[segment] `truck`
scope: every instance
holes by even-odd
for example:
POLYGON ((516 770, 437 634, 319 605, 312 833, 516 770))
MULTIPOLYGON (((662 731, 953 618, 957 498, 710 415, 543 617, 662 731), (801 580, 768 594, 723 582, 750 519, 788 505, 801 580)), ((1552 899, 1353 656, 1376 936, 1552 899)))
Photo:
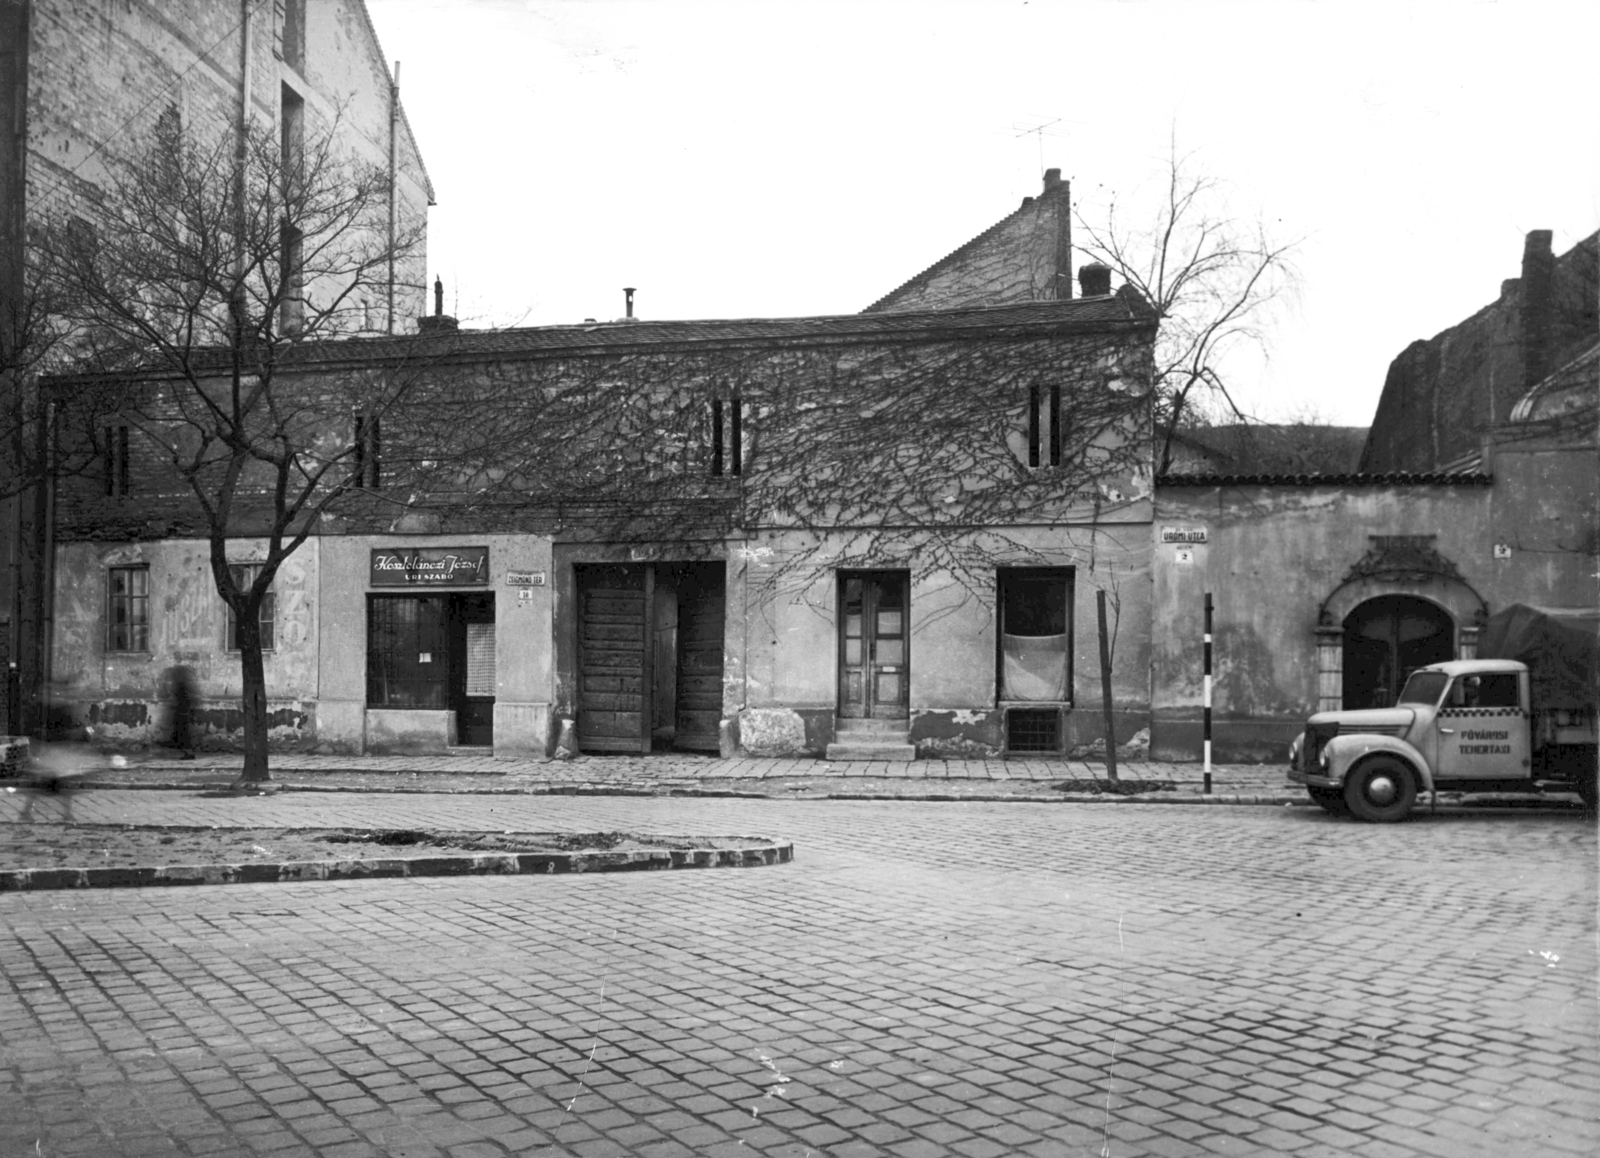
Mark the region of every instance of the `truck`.
POLYGON ((1600 644, 1592 624, 1564 619, 1517 603, 1490 617, 1480 633, 1476 658, 1429 664, 1410 673, 1393 708, 1315 712, 1290 748, 1289 782, 1304 786, 1312 801, 1331 813, 1377 823, 1404 820, 1423 792, 1436 802, 1439 793, 1576 792, 1592 814, 1596 806, 1600 746, 1597 742, 1596 707, 1600 692, 1600 644))

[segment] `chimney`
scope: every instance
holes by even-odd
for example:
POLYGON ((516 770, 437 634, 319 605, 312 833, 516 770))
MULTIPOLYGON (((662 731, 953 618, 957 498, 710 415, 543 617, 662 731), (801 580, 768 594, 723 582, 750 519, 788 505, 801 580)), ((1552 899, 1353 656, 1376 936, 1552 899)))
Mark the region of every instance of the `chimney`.
POLYGON ((1086 298, 1091 297, 1106 296, 1111 293, 1111 270, 1104 263, 1092 262, 1079 268, 1079 278, 1082 296, 1086 298))
POLYGON ((1054 268, 1051 286, 1047 292, 1058 300, 1069 300, 1073 297, 1072 265, 1070 182, 1062 180, 1060 168, 1049 168, 1044 173, 1042 194, 1040 200, 1045 209, 1046 215, 1053 214, 1055 219, 1055 237, 1053 257, 1054 268))
POLYGON ((634 295, 636 291, 636 287, 624 287, 623 291, 625 295, 625 317, 621 320, 632 321, 636 320, 634 316, 634 295))
POLYGON ((1520 316, 1523 390, 1530 389, 1550 373, 1554 257, 1552 247, 1552 231, 1536 230, 1527 233, 1522 261, 1520 316))
POLYGON ((441 278, 436 275, 434 286, 434 315, 418 318, 418 333, 428 333, 458 330, 458 322, 456 318, 443 314, 443 297, 444 289, 441 278))

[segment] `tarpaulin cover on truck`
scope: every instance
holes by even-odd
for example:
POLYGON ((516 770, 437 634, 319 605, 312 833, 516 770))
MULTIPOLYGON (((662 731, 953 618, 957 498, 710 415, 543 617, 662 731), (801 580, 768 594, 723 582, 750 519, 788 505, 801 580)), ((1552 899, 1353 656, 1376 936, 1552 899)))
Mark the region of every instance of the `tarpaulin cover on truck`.
POLYGON ((1600 684, 1600 639, 1594 627, 1578 619, 1569 623, 1524 604, 1512 604, 1489 618, 1478 639, 1477 656, 1484 659, 1510 659, 1528 664, 1533 701, 1535 708, 1594 709, 1600 684))

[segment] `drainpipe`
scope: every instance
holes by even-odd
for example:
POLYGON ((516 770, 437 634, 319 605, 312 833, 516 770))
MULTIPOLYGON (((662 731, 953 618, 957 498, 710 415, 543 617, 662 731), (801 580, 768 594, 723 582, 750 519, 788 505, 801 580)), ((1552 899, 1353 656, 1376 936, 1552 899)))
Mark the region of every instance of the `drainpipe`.
POLYGON ((396 268, 395 251, 397 232, 397 170, 400 63, 396 60, 390 88, 389 127, 389 156, 388 171, 389 185, 388 224, 388 277, 387 294, 388 334, 395 334, 396 280, 396 268))
POLYGON ((236 126, 235 179, 237 241, 234 266, 235 282, 232 307, 234 312, 233 323, 237 341, 242 340, 244 322, 242 285, 245 268, 245 244, 243 240, 247 199, 246 172, 248 153, 247 135, 250 119, 253 43, 251 15, 253 0, 241 0, 241 22, 240 99, 236 126))
POLYGON ((54 554, 54 524, 57 492, 54 457, 54 426, 56 403, 50 402, 45 406, 42 418, 45 430, 43 485, 45 489, 45 506, 41 602, 40 677, 42 708, 42 720, 47 737, 51 716, 53 667, 54 554))

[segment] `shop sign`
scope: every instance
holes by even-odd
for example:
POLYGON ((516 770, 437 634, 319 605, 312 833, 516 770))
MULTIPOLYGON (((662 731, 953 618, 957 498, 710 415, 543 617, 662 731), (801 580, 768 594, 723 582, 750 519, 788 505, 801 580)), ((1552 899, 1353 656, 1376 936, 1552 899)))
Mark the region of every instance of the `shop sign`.
POLYGON ((1202 544, 1207 542, 1207 527, 1177 527, 1163 526, 1161 530, 1161 542, 1165 544, 1202 544))
POLYGON ((542 571, 507 571, 505 581, 508 586, 521 587, 546 586, 546 573, 542 571))
POLYGON ((371 586, 411 586, 482 585, 488 582, 488 547, 466 547, 378 549, 371 550, 370 581, 371 586))

